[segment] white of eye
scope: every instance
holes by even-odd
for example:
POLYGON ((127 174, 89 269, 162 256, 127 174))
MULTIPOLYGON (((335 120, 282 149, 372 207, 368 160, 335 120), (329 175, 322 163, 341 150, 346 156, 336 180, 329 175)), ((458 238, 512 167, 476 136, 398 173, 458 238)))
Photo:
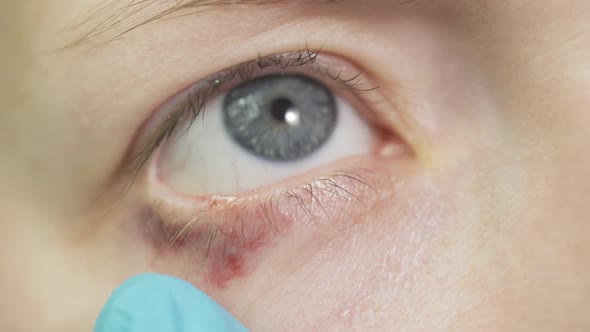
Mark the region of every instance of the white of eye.
MULTIPOLYGON (((352 106, 342 98, 335 95, 338 112, 338 121, 333 133, 326 143, 311 155, 303 159, 294 161, 271 161, 256 156, 234 142, 226 130, 223 120, 223 94, 210 101, 204 110, 204 119, 198 118, 186 132, 186 128, 179 128, 173 136, 163 145, 158 165, 158 174, 161 180, 174 190, 190 196, 233 195, 252 190, 298 175, 315 168, 344 158, 371 153, 376 143, 376 136, 373 130, 352 106)), ((285 120, 290 124, 300 124, 299 112, 289 110, 285 115, 285 120)))

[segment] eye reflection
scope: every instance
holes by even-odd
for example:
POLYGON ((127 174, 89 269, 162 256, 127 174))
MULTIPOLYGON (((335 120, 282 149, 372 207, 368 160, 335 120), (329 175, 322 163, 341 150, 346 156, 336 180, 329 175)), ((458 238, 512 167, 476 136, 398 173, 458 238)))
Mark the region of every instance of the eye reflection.
POLYGON ((279 122, 284 122, 287 126, 294 127, 301 125, 301 114, 299 110, 292 101, 284 97, 280 97, 273 102, 270 111, 274 119, 279 122))
POLYGON ((255 155, 274 161, 291 161, 305 158, 319 149, 331 136, 337 121, 337 110, 332 93, 324 86, 316 81, 301 75, 282 75, 278 74, 265 76, 238 86, 227 93, 224 103, 224 121, 225 127, 236 143, 255 155))

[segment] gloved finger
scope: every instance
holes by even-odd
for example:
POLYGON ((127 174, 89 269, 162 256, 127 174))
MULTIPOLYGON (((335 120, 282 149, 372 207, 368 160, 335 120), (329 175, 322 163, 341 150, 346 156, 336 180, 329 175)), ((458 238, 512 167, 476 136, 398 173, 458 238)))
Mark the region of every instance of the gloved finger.
POLYGON ((142 274, 126 281, 114 291, 98 317, 94 330, 96 332, 191 332, 195 331, 210 332, 240 332, 249 331, 223 308, 204 293, 200 291, 184 280, 173 277, 155 274, 142 274))

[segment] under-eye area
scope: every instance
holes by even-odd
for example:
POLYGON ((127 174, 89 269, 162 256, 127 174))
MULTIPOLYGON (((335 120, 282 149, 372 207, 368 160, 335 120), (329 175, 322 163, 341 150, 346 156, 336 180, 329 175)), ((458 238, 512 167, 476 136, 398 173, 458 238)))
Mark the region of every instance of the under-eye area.
MULTIPOLYGON (((242 197, 212 197, 208 199, 195 201, 186 196, 183 200, 170 199, 161 201, 143 212, 143 224, 139 226, 147 242, 151 244, 156 252, 155 266, 171 257, 187 257, 188 261, 186 275, 199 276, 198 283, 204 286, 223 287, 233 280, 246 275, 256 267, 276 242, 289 236, 293 230, 308 237, 319 239, 313 243, 324 243, 353 229, 360 220, 372 211, 375 204, 391 194, 382 190, 384 182, 371 167, 385 167, 386 160, 349 160, 349 164, 358 166, 353 170, 333 170, 302 185, 262 192, 242 197)), ((166 190, 160 187, 151 190, 166 190)))

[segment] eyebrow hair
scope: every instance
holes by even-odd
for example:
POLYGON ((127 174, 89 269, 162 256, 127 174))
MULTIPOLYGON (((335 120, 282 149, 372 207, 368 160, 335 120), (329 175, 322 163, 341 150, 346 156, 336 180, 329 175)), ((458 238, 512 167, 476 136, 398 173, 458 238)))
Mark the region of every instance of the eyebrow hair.
POLYGON ((112 35, 109 39, 114 40, 133 30, 143 26, 163 19, 201 13, 216 9, 223 6, 254 5, 266 5, 314 3, 330 3, 341 2, 346 0, 110 0, 105 4, 98 7, 85 14, 83 18, 69 28, 68 30, 85 31, 66 47, 67 48, 81 45, 107 34, 112 35))

